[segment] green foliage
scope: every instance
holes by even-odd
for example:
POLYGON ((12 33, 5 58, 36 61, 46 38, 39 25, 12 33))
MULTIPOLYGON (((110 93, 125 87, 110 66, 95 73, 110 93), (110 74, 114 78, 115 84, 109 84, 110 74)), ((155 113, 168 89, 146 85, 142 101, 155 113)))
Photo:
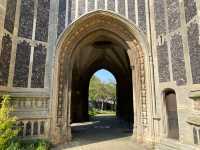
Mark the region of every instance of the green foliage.
POLYGON ((98 99, 99 95, 98 90, 100 89, 101 83, 100 79, 98 77, 94 76, 93 76, 90 81, 89 92, 89 98, 90 100, 94 100, 98 99))
POLYGON ((94 75, 91 79, 90 81, 89 94, 89 99, 92 100, 96 101, 101 100, 111 100, 115 101, 116 97, 116 84, 112 82, 107 83, 103 83, 99 78, 94 75))
POLYGON ((10 97, 7 95, 6 95, 2 97, 2 99, 0 111, 0 150, 3 150, 7 148, 11 144, 13 140, 17 135, 19 131, 19 129, 15 129, 16 121, 16 117, 12 117, 11 118, 10 113, 12 110, 10 103, 10 97))
POLYGON ((0 106, 0 150, 49 150, 50 148, 50 143, 44 140, 23 140, 17 139, 17 135, 20 129, 16 128, 16 117, 12 117, 10 114, 13 110, 10 104, 11 99, 10 98, 8 95, 6 95, 2 97, 2 100, 0 106))
POLYGON ((98 113, 99 115, 99 111, 97 109, 93 108, 90 110, 89 111, 89 116, 92 117, 97 115, 98 113))
POLYGON ((44 140, 39 140, 39 139, 37 140, 17 140, 13 142, 8 146, 6 150, 49 150, 50 148, 50 143, 48 141, 44 140))

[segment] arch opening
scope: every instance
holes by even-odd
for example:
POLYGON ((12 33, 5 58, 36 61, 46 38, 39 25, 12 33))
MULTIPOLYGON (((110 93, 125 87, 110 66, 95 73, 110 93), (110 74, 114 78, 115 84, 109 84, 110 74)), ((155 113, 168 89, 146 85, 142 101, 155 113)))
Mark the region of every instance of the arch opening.
POLYGON ((168 89, 164 91, 164 99, 165 107, 166 115, 165 113, 166 117, 164 118, 166 118, 165 123, 166 121, 167 130, 166 134, 168 138, 174 139, 178 140, 179 138, 179 125, 178 120, 177 105, 176 92, 172 89, 168 89))
POLYGON ((147 125, 148 123, 148 110, 150 102, 146 101, 152 98, 153 95, 152 90, 153 86, 152 73, 152 64, 150 61, 151 56, 149 50, 148 42, 141 32, 137 28, 137 27, 121 16, 105 11, 96 11, 83 16, 71 24, 65 32, 60 37, 56 53, 55 64, 55 69, 53 81, 56 90, 53 90, 53 97, 54 99, 52 105, 53 112, 52 123, 52 129, 56 129, 52 132, 52 136, 57 137, 56 141, 63 141, 63 135, 69 140, 71 139, 71 122, 84 120, 88 120, 88 104, 83 102, 88 99, 88 93, 89 81, 92 75, 99 69, 105 69, 112 72, 120 86, 119 91, 118 100, 119 112, 117 115, 125 120, 134 120, 134 135, 140 141, 150 135, 151 127, 147 125), (75 110, 83 112, 81 117, 72 117, 73 103, 77 100, 81 100, 85 109, 81 108, 75 110), (125 103, 122 99, 127 100, 125 103))
POLYGON ((89 100, 88 104, 89 110, 88 109, 89 115, 90 117, 97 115, 98 113, 102 114, 107 113, 111 115, 116 115, 116 114, 117 96, 116 90, 117 84, 116 79, 112 73, 107 70, 103 69, 102 69, 95 72, 90 79, 89 83, 88 102, 89 100))
MULTIPOLYGON (((126 121, 128 127, 132 133, 133 123, 133 114, 132 77, 132 71, 130 65, 130 61, 128 56, 126 47, 125 47, 114 39, 108 36, 109 32, 105 32, 108 33, 102 35, 102 31, 97 31, 89 35, 84 38, 74 51, 72 57, 72 79, 71 86, 72 84, 71 107, 71 123, 90 122, 90 118, 88 113, 89 109, 88 107, 89 99, 89 84, 92 77, 95 72, 99 70, 104 69, 109 71, 113 74, 116 79, 117 94, 116 119, 117 119, 125 124, 126 121)), ((95 122, 100 120, 99 127, 104 120, 104 127, 106 122, 105 120, 105 116, 108 123, 109 118, 111 122, 115 120, 113 120, 113 116, 111 117, 102 115, 102 116, 95 117, 95 122)), ((72 132, 73 130, 75 126, 75 131, 79 130, 75 124, 72 124, 72 132)), ((111 128, 112 124, 108 124, 111 128)), ((106 100, 102 98, 103 102, 106 100)), ((72 133, 72 138, 73 136, 74 131, 72 133)), ((109 132, 105 131, 100 131, 103 132, 109 132)), ((120 127, 120 122, 118 126, 120 127)), ((113 123, 114 124, 118 123, 113 123)))

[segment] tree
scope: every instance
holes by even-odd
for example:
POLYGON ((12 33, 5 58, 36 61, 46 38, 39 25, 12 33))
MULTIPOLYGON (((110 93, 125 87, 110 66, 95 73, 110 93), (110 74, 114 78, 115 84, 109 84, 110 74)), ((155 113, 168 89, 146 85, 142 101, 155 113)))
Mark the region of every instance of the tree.
POLYGON ((104 104, 107 100, 107 102, 111 101, 115 102, 114 103, 115 106, 116 96, 116 84, 113 82, 105 83, 101 81, 98 77, 94 75, 91 79, 90 83, 89 92, 89 100, 101 102, 101 106, 100 109, 103 110, 104 106, 104 104))
POLYGON ((10 116, 10 113, 12 110, 10 103, 10 97, 7 95, 2 97, 2 101, 0 107, 0 150, 3 150, 11 144, 13 139, 17 136, 19 130, 17 129, 15 129, 16 122, 16 118, 10 116))
POLYGON ((100 88, 101 84, 101 80, 97 77, 94 75, 91 79, 89 89, 89 100, 93 100, 94 101, 98 99, 99 93, 98 95, 98 91, 100 88))
POLYGON ((109 100, 113 101, 113 106, 114 106, 113 110, 115 110, 116 104, 116 83, 112 82, 108 82, 110 83, 107 83, 106 88, 107 86, 108 96, 109 100))

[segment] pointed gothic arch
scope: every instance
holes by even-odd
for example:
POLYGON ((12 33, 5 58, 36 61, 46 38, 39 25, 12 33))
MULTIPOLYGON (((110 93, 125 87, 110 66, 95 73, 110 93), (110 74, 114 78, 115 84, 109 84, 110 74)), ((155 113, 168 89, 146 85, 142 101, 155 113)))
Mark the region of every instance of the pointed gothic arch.
POLYGON ((57 46, 55 53, 55 57, 53 77, 53 85, 51 109, 52 114, 51 129, 51 137, 54 142, 62 142, 71 139, 70 116, 70 109, 72 84, 73 54, 74 52, 84 39, 87 37, 92 40, 96 36, 104 34, 106 37, 110 37, 114 39, 118 42, 125 47, 129 61, 130 61, 130 66, 132 73, 133 98, 134 112, 134 127, 133 136, 140 140, 145 140, 152 136, 152 109, 154 93, 153 92, 154 84, 153 79, 153 75, 152 58, 150 48, 147 40, 143 33, 131 22, 127 20, 123 17, 119 15, 106 11, 99 10, 87 14, 78 19, 68 26, 59 38, 57 46))

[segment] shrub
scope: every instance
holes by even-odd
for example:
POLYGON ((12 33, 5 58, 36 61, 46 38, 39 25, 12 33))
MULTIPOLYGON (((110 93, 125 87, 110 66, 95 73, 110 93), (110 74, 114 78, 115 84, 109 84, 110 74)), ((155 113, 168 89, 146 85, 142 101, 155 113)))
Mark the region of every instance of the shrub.
POLYGON ((13 110, 10 104, 10 97, 7 95, 6 95, 2 97, 2 101, 0 104, 0 150, 49 150, 50 148, 50 144, 48 141, 44 140, 38 140, 40 139, 34 140, 24 140, 17 138, 17 135, 19 131, 19 128, 16 128, 16 117, 12 117, 10 114, 13 110))
POLYGON ((98 111, 94 108, 93 108, 89 110, 89 116, 92 117, 98 114, 98 111))
POLYGON ((2 97, 2 101, 0 106, 0 150, 3 150, 7 148, 8 146, 13 144, 12 142, 13 140, 17 135, 19 131, 20 130, 16 129, 16 117, 12 117, 11 118, 10 113, 12 110, 10 103, 10 97, 7 95, 6 95, 2 97))

